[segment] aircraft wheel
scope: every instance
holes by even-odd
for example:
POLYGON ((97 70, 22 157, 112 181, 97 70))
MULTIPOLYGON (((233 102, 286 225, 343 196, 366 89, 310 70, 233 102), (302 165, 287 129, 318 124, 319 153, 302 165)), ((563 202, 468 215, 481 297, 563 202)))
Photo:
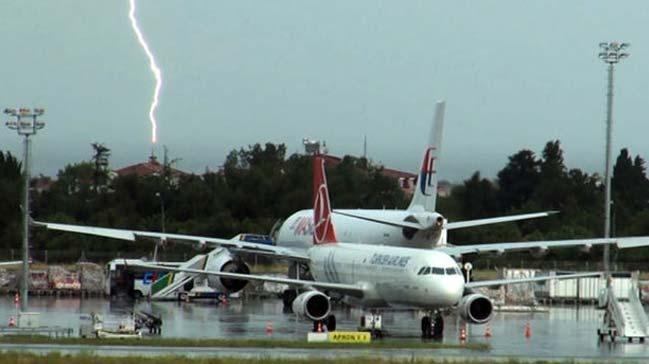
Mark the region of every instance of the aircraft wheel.
POLYGON ((326 323, 327 331, 335 331, 336 329, 336 319, 335 315, 331 315, 326 319, 326 323))
POLYGON ((438 339, 443 337, 444 325, 444 320, 441 314, 437 314, 434 319, 432 329, 432 337, 436 339, 438 339))
POLYGON ((295 299, 297 296, 297 291, 293 289, 285 289, 282 295, 283 304, 285 309, 288 309, 288 312, 292 311, 292 304, 295 299))
POLYGON ((373 330, 372 333, 372 337, 376 339, 382 339, 383 337, 383 331, 381 330, 373 330))
POLYGON ((428 316, 423 316, 421 320, 421 324, 422 338, 430 338, 431 336, 431 318, 428 316))

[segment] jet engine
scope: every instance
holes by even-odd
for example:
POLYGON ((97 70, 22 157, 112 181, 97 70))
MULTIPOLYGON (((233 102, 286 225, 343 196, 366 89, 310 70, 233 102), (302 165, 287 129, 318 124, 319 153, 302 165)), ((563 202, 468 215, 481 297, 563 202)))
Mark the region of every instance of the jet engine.
MULTIPOLYGON (((215 255, 210 256, 205 270, 224 272, 246 274, 250 273, 249 267, 242 261, 232 256, 227 250, 224 250, 215 255)), ((248 281, 239 279, 214 276, 208 276, 209 286, 221 292, 234 293, 240 291, 247 285, 248 281)))
POLYGON ((309 320, 317 321, 325 319, 329 314, 331 310, 330 299, 328 296, 318 291, 311 290, 298 295, 293 302, 292 307, 294 313, 301 317, 311 319, 309 320))
POLYGON ((542 258, 546 256, 549 250, 545 247, 538 247, 540 248, 535 248, 530 251, 531 255, 535 258, 542 258))
POLYGON ((465 320, 471 323, 478 324, 482 324, 487 322, 491 319, 493 311, 493 305, 491 301, 487 296, 481 294, 473 293, 464 296, 461 300, 458 307, 460 316, 465 320))
POLYGON ((412 240, 418 232, 422 232, 422 238, 436 242, 439 240, 442 229, 445 223, 445 220, 443 216, 437 213, 423 212, 425 213, 417 213, 409 215, 403 220, 406 223, 411 223, 420 225, 420 228, 410 227, 402 227, 402 233, 407 240, 412 240))

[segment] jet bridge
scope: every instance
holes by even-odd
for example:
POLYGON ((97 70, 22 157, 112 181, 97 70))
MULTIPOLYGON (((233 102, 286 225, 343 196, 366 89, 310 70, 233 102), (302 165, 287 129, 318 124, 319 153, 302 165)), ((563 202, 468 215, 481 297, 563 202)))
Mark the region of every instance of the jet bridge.
POLYGON ((642 343, 649 335, 649 321, 640 300, 637 285, 632 285, 627 292, 616 292, 612 284, 608 286, 602 293, 600 297, 600 307, 604 307, 605 311, 603 322, 598 331, 599 340, 603 342, 608 335, 613 343, 618 337, 631 342, 635 339, 642 343))

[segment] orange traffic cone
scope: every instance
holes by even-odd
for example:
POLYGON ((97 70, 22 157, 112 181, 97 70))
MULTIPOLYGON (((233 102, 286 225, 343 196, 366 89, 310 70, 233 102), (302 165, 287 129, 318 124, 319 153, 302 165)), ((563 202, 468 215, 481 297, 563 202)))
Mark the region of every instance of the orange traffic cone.
POLYGON ((272 335, 273 330, 273 326, 272 322, 268 321, 265 328, 266 333, 268 336, 272 335))
POLYGON ((8 325, 10 327, 14 327, 16 326, 16 322, 14 317, 12 315, 9 320, 8 325))
POLYGON ((530 323, 528 321, 525 326, 524 334, 525 338, 531 338, 532 335, 530 323))
POLYGON ((462 342, 466 340, 467 339, 466 328, 464 327, 463 326, 460 330, 460 334, 459 338, 462 342))
POLYGON ((492 337, 492 332, 489 325, 487 324, 486 328, 485 329, 484 336, 488 338, 492 337))
POLYGON ((221 295, 220 300, 221 303, 225 305, 229 304, 228 303, 228 300, 226 295, 221 295))

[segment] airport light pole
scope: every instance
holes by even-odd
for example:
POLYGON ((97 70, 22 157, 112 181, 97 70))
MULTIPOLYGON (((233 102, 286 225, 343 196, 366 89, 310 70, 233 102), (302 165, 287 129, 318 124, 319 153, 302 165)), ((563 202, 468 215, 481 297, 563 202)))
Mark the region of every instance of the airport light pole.
MULTIPOLYGON (((604 233, 604 238, 610 238, 611 232, 611 184, 612 160, 611 149, 613 114, 614 67, 618 63, 630 55, 623 51, 630 46, 628 43, 610 42, 603 42, 598 45, 602 49, 598 55, 601 60, 608 64, 607 110, 606 127, 605 178, 605 197, 604 208, 605 212, 604 233)), ((608 278, 610 274, 610 248, 608 244, 604 246, 604 258, 603 256, 604 269, 608 278)))
MULTIPOLYGON (((164 201, 161 193, 157 191, 155 195, 159 198, 159 199, 161 211, 161 227, 163 235, 166 231, 165 224, 166 217, 165 219, 165 212, 164 201)), ((154 250, 153 261, 157 263, 158 252, 158 248, 161 243, 162 243, 163 239, 159 239, 161 240, 155 244, 154 250)))
POLYGON ((14 109, 6 108, 4 113, 17 119, 14 121, 9 121, 5 124, 12 130, 16 130, 19 135, 24 137, 23 147, 24 147, 23 167, 24 181, 23 202, 22 206, 23 218, 23 240, 22 244, 23 250, 22 258, 23 262, 22 267, 21 294, 20 306, 22 312, 26 312, 28 307, 28 290, 29 268, 29 199, 30 165, 29 155, 30 147, 30 136, 34 135, 45 126, 45 123, 36 119, 43 114, 45 109, 40 108, 36 108, 32 110, 28 108, 21 108, 17 111, 14 109))

